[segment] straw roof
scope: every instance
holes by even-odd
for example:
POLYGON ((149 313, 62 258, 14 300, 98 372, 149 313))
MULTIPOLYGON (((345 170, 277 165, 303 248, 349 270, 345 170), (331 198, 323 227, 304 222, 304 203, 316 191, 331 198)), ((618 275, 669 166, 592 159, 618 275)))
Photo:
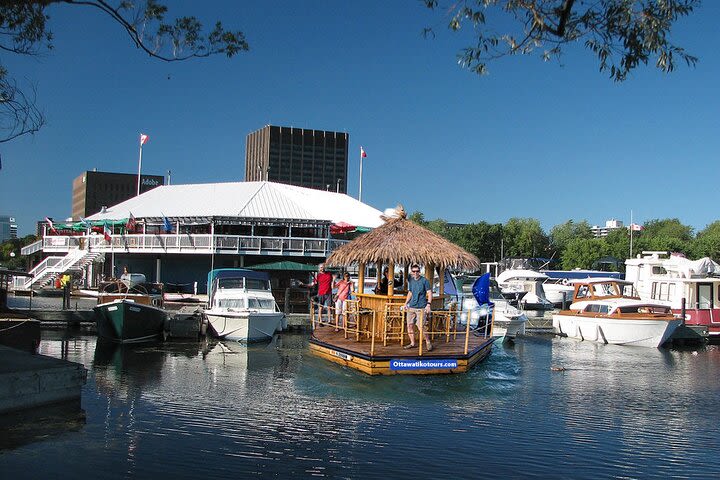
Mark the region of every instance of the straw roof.
POLYGON ((398 207, 399 218, 387 219, 384 224, 348 243, 335 250, 326 260, 327 266, 345 266, 353 264, 378 262, 400 264, 411 264, 416 263, 426 265, 431 263, 440 267, 452 267, 467 270, 474 270, 480 268, 480 262, 478 258, 433 232, 405 218, 405 213, 403 207, 398 207))

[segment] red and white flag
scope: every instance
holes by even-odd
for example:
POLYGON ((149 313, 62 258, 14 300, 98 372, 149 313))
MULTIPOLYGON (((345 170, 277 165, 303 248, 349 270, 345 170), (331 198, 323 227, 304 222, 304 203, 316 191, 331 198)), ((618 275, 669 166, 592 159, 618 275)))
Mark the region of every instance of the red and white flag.
POLYGON ((644 230, 644 227, 641 225, 633 223, 632 225, 631 223, 630 229, 633 231, 640 231, 644 230))
POLYGON ((149 136, 145 134, 140 134, 140 144, 141 146, 145 144, 149 140, 149 136))
POLYGON ((135 218, 131 212, 130 213, 129 218, 126 224, 126 230, 130 231, 134 230, 136 226, 136 222, 135 218))
POLYGON ((361 145, 360 150, 361 159, 362 158, 366 158, 367 156, 367 155, 365 151, 361 145))
POLYGON ((108 223, 104 223, 103 231, 104 239, 108 242, 112 241, 111 240, 112 231, 108 223))
POLYGON ((57 233, 57 231, 52 221, 47 217, 45 217, 45 219, 49 226, 51 232, 53 233, 57 233))

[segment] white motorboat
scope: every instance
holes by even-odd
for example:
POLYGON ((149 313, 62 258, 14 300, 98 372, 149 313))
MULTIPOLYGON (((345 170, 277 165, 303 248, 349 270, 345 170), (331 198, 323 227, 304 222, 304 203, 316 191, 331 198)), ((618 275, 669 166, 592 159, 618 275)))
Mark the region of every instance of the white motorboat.
POLYGON ((706 330, 711 337, 720 338, 720 265, 707 257, 693 261, 681 256, 662 251, 645 251, 636 258, 626 260, 626 280, 634 282, 640 298, 669 306, 676 315, 685 315, 685 325, 706 330), (686 303, 683 312, 683 298, 686 303))
POLYGON ((478 324, 482 324, 493 317, 492 329, 492 336, 504 339, 513 339, 519 335, 524 335, 527 319, 526 315, 519 309, 510 304, 503 296, 495 281, 491 280, 489 288, 489 299, 494 304, 493 308, 487 304, 479 305, 471 291, 472 283, 463 285, 462 306, 460 317, 460 323, 464 325, 469 319, 471 328, 477 328, 478 324))
POLYGON ((502 293, 507 299, 511 299, 515 297, 522 308, 526 310, 549 310, 554 308, 553 303, 547 299, 543 284, 548 278, 546 275, 532 270, 510 269, 504 271, 497 276, 497 282, 502 293))
POLYGON ((271 340, 275 332, 284 329, 286 320, 284 314, 279 310, 271 291, 268 273, 236 268, 212 270, 208 275, 208 309, 204 310, 211 332, 219 338, 244 342, 271 340))
POLYGON ((681 319, 673 315, 669 307, 655 302, 644 301, 639 298, 631 282, 615 279, 588 279, 583 281, 575 281, 573 302, 568 309, 553 315, 553 327, 556 334, 568 337, 608 344, 629 345, 648 347, 659 347, 669 339, 677 327, 683 323, 681 319))

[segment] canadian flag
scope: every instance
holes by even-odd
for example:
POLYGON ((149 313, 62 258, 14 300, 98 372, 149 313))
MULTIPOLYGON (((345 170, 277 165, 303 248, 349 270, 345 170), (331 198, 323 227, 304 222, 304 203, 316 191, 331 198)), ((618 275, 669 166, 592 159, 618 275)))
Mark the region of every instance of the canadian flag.
POLYGON ((360 150, 361 158, 366 158, 367 156, 366 152, 365 151, 361 145, 360 150))
POLYGON ((149 139, 149 136, 145 134, 140 134, 140 144, 141 146, 145 144, 149 139))
POLYGON ((57 233, 57 231, 52 221, 47 217, 45 217, 46 222, 47 222, 50 229, 52 233, 57 233))
POLYGON ((644 227, 641 225, 633 223, 632 225, 631 223, 630 229, 633 231, 640 231, 644 230, 644 227))

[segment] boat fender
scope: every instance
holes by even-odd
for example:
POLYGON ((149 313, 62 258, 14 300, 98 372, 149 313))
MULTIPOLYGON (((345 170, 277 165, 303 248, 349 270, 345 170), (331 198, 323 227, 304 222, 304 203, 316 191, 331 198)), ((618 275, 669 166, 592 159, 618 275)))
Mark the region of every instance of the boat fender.
POLYGON ((158 298, 153 298, 151 302, 153 307, 160 307, 160 299, 158 298))

